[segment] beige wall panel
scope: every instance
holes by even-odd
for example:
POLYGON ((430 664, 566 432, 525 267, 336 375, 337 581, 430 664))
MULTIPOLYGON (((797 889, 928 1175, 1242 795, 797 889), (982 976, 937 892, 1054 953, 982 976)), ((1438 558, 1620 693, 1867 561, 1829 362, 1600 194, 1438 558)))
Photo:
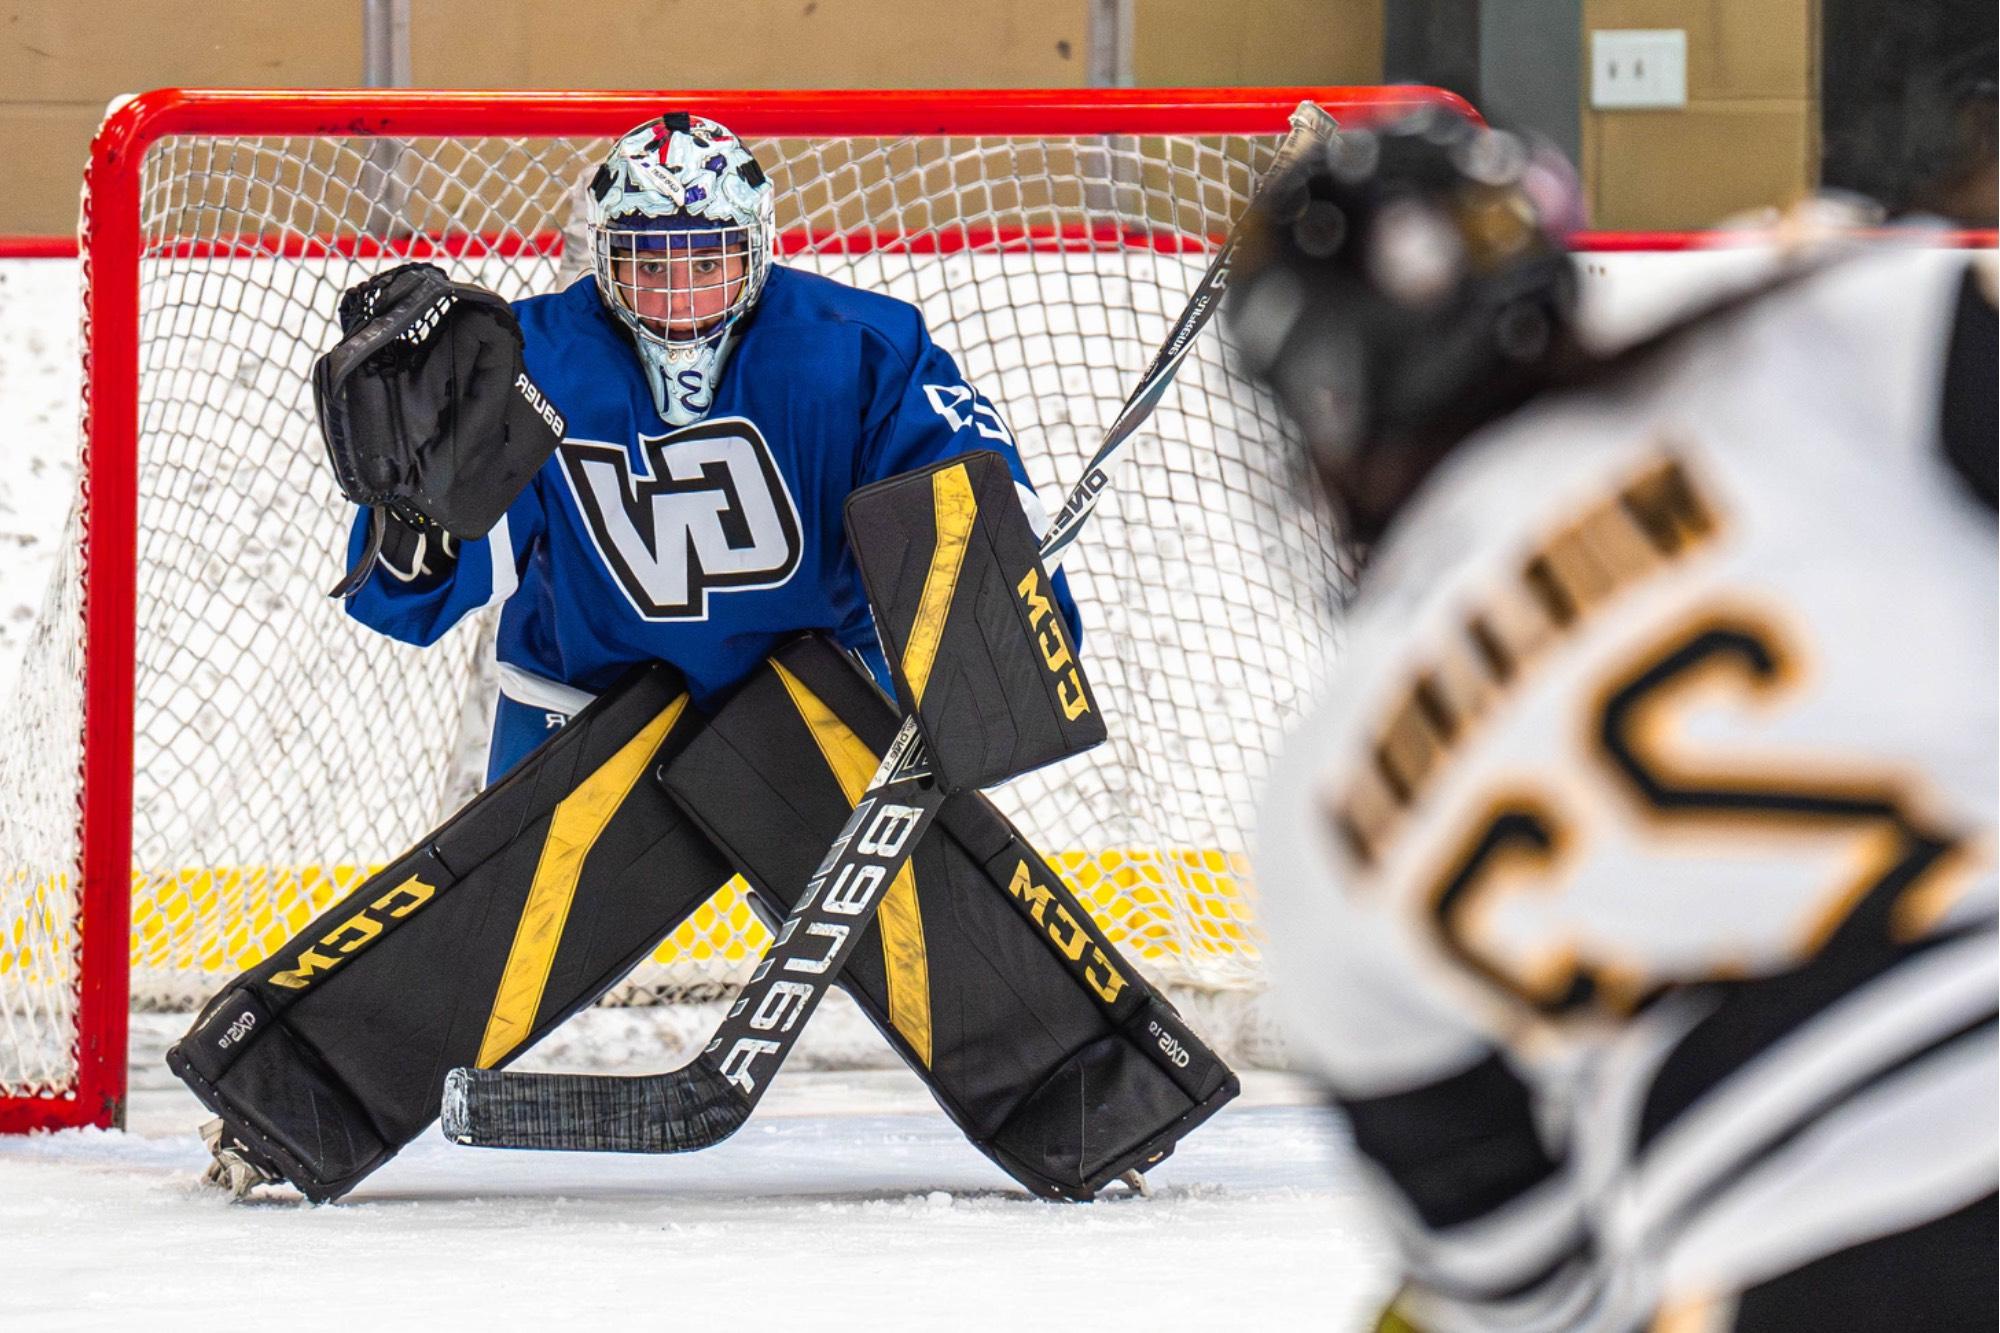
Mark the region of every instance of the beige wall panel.
POLYGON ((1697 228, 1753 208, 1790 203, 1812 188, 1813 105, 1810 101, 1712 103, 1680 111, 1599 113, 1586 137, 1595 227, 1616 229, 1697 228))
POLYGON ((413 11, 411 41, 413 80, 443 87, 686 88, 1080 86, 1086 81, 1087 0, 989 0, 977 5, 943 7, 920 0, 743 0, 725 7, 685 0, 587 0, 563 5, 564 22, 553 25, 535 6, 496 6, 489 0, 424 0, 413 11))
MULTIPOLYGON (((981 5, 942 7, 928 0, 747 0, 728 8, 686 0, 571 0, 553 24, 546 6, 485 0, 418 0, 412 7, 412 76, 417 84, 453 87, 867 87, 1081 86, 1087 81, 1089 0, 989 0, 981 5)), ((126 0, 115 14, 40 0, 22 0, 0 12, 0 111, 5 118, 4 160, 15 165, 17 186, 0 205, 0 233, 67 233, 73 227, 76 189, 92 133, 111 95, 161 86, 352 86, 362 73, 360 0, 306 7, 274 0, 126 0)), ((1140 85, 1379 82, 1384 0, 1262 0, 1240 10, 1168 0, 1136 0, 1134 64, 1140 85)), ((882 164, 861 166, 863 179, 879 180, 882 164)), ((490 177, 476 189, 483 195, 502 188, 490 177)))
MULTIPOLYGON (((1815 0, 1584 0, 1585 60, 1589 58, 1589 33, 1599 29, 1681 28, 1688 32, 1688 94, 1691 102, 1722 98, 1808 98, 1815 93, 1815 0)), ((1588 71, 1585 67, 1585 105, 1588 97, 1588 71)))
POLYGON ((73 236, 76 224, 79 192, 90 139, 100 119, 100 108, 46 103, 0 104, 0 160, 9 166, 9 189, 0 192, 0 235, 73 236))
POLYGON ((1135 0, 1134 77, 1139 86, 1225 86, 1372 84, 1382 80, 1383 0, 1274 0, 1242 5, 1190 3, 1186 0, 1135 0))
POLYGON ((0 101, 90 101, 100 110, 113 95, 164 86, 306 86, 358 84, 362 68, 362 5, 359 0, 314 4, 286 3, 276 0, 121 0, 114 6, 23 0, 0 12, 0 101))

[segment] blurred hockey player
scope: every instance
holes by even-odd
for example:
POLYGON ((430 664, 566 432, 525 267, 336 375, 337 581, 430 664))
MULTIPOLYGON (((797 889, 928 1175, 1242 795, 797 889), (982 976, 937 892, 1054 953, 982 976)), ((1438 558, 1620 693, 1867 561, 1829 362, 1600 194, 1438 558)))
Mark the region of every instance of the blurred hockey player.
MULTIPOLYGON (((1003 454, 1036 530, 1047 523, 1006 424, 931 337, 914 306, 775 263, 773 187, 745 146, 717 123, 676 113, 626 133, 588 183, 581 243, 589 274, 557 293, 516 303, 526 372, 568 427, 555 457, 520 491, 487 537, 461 544, 388 517, 379 549, 346 605, 353 617, 400 640, 429 645, 477 608, 503 603, 498 629, 499 697, 487 767, 491 782, 634 662, 667 661, 684 673, 698 707, 707 708, 761 663, 784 636, 823 629, 889 685, 868 604, 841 532, 840 506, 857 486, 981 448, 1003 454)), ((364 511, 354 523, 349 559, 367 557, 377 516, 364 511)), ((1060 573, 1056 597, 1074 631, 1079 621, 1060 573)))
POLYGON ((1497 131, 1428 119, 1340 142, 1265 214, 1228 310, 1239 346, 1303 428, 1314 468, 1369 549, 1338 675, 1271 780, 1257 862, 1276 988, 1294 1047, 1329 1086, 1401 1254, 1405 1280, 1383 1329, 1953 1329, 1995 1327, 1996 1039, 1996 330, 1992 255, 1897 247, 1815 255, 1618 354, 1594 352, 1576 324, 1574 271, 1559 239, 1573 207, 1562 164, 1497 131))

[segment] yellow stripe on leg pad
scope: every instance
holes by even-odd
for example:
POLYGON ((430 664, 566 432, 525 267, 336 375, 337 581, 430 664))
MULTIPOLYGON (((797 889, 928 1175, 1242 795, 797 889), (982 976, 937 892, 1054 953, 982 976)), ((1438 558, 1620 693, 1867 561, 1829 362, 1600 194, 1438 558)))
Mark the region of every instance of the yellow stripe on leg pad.
POLYGON ((686 707, 687 696, 683 693, 556 806, 477 1057, 477 1067, 490 1068, 520 1045, 532 1030, 555 953, 560 942, 582 868, 591 848, 646 770, 649 761, 686 707))
POLYGON ((915 703, 921 705, 978 511, 967 467, 961 463, 932 474, 936 541, 917 612, 901 664, 915 703))
MULTIPOLYGON (((880 925, 889 992, 891 1023, 928 1069, 932 1053, 932 1031, 929 1001, 927 953, 911 863, 906 861, 885 893, 876 918, 880 925)), ((795 675, 773 659, 773 667, 806 724, 851 808, 858 803, 879 763, 879 757, 795 675)))

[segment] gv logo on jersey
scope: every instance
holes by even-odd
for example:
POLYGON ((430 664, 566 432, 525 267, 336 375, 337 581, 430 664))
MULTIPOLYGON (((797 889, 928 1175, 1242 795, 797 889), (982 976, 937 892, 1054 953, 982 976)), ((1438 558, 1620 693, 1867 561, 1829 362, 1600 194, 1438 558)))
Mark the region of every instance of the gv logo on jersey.
POLYGON ((709 593, 779 586, 796 571, 802 547, 796 506, 757 427, 743 418, 727 417, 695 424, 661 437, 641 437, 645 471, 633 472, 625 448, 604 442, 567 440, 560 446, 563 473, 600 554, 637 612, 647 620, 706 619, 709 593))

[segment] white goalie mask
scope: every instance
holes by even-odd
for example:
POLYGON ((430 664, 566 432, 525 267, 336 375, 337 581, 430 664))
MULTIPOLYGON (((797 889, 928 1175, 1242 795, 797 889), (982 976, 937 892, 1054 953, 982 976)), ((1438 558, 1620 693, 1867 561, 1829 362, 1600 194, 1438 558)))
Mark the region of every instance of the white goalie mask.
POLYGON ((725 128, 701 117, 674 112, 629 131, 617 141, 591 181, 585 206, 595 280, 606 305, 632 333, 660 415, 673 426, 692 425, 708 412, 739 321, 756 305, 771 268, 774 232, 772 188, 752 155, 725 128))

